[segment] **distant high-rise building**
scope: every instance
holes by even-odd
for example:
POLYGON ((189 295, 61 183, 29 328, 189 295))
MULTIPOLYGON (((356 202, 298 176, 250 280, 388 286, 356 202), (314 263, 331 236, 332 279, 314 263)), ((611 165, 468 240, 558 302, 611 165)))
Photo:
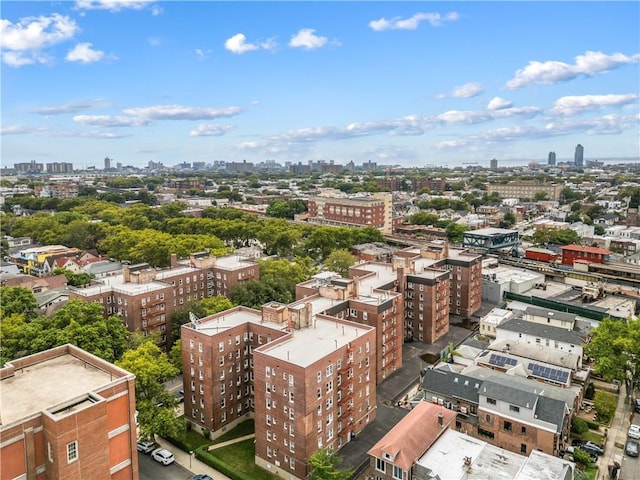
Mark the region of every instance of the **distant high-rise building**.
POLYGON ((554 151, 550 151, 548 155, 548 165, 556 165, 556 154, 554 151))
POLYGON ((492 169, 493 170, 498 168, 498 163, 497 159, 494 158, 490 160, 490 169, 492 169))
POLYGON ((574 165, 577 166, 584 166, 584 147, 580 144, 579 143, 576 147, 574 157, 574 165))
POLYGON ((105 157, 104 162, 104 170, 109 170, 111 167, 111 160, 109 157, 105 157))
POLYGON ((46 169, 47 173, 73 173, 73 167, 72 163, 64 162, 54 162, 52 163, 46 163, 46 169))

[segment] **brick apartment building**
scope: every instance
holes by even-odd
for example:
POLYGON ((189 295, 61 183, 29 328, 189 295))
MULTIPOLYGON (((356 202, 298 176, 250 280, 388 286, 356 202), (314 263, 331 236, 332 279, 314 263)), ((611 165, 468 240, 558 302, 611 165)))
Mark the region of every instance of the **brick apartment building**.
POLYGON ((70 288, 70 299, 81 299, 88 302, 96 301, 104 306, 104 316, 120 315, 129 331, 138 332, 158 333, 160 338, 159 343, 160 347, 166 347, 167 333, 170 315, 192 301, 219 295, 228 297, 235 286, 253 279, 259 279, 259 266, 255 261, 243 259, 236 256, 214 257, 205 252, 190 254, 189 260, 179 262, 176 255, 172 255, 170 268, 164 269, 156 269, 147 264, 123 265, 122 274, 101 279, 86 288, 70 288))
POLYGON ((308 221, 314 224, 356 227, 365 226, 378 228, 382 233, 391 234, 393 229, 393 215, 392 194, 388 192, 378 192, 371 194, 359 194, 349 196, 337 190, 332 190, 308 199, 308 221))
POLYGON ((274 473, 297 479, 305 479, 309 473, 306 461, 319 447, 338 449, 360 433, 376 416, 375 347, 375 328, 319 313, 332 303, 332 299, 316 296, 305 301, 287 305, 271 303, 264 306, 262 312, 240 306, 182 326, 182 335, 185 403, 185 418, 197 427, 209 429, 218 435, 252 415, 255 420, 256 464, 274 473))
POLYGON ((0 369, 0 385, 2 392, 0 403, 0 457, 2 461, 0 480, 21 478, 40 480, 138 480, 138 460, 136 442, 134 375, 127 372, 72 345, 65 345, 15 360, 0 369))
POLYGON ((436 192, 444 192, 446 189, 446 178, 413 178, 389 177, 376 179, 377 186, 390 189, 392 191, 400 191, 403 184, 408 184, 412 192, 416 192, 425 189, 436 192))
MULTIPOLYGON (((410 307, 417 317, 422 314, 423 331, 437 330, 437 334, 423 335, 419 340, 432 341, 447 330, 452 288, 449 281, 456 272, 456 261, 474 273, 467 276, 475 281, 476 269, 481 280, 481 258, 437 244, 429 248, 404 250, 390 263, 366 262, 350 267, 348 279, 331 272, 323 272, 296 286, 296 301, 288 305, 272 302, 263 306, 261 311, 239 306, 182 326, 185 416, 193 425, 220 435, 246 418, 254 417, 256 425, 256 462, 269 470, 296 478, 305 478, 306 460, 317 448, 328 447, 338 449, 361 431, 375 416, 375 387, 402 365, 402 349, 408 292, 413 291, 416 305, 410 307), (429 295, 430 299, 420 298, 419 294, 429 295), (418 286, 422 284, 429 286, 422 291, 418 286)), ((468 281, 465 292, 470 296, 472 282, 468 281)))
POLYGON ((322 313, 369 326, 375 327, 375 361, 374 368, 376 383, 380 383, 402 365, 402 329, 404 314, 402 295, 392 289, 398 280, 399 271, 393 269, 390 264, 369 263, 367 269, 360 270, 354 269, 350 270, 351 279, 343 279, 338 275, 330 272, 317 275, 310 281, 300 283, 296 287, 296 297, 298 301, 293 304, 324 299, 332 302, 323 307, 322 313))
POLYGON ((405 301, 405 338, 432 344, 449 331, 449 314, 469 317, 480 308, 482 299, 482 256, 460 249, 450 249, 446 242, 433 242, 420 248, 408 248, 395 253, 394 264, 402 273, 399 291, 403 293, 405 301))

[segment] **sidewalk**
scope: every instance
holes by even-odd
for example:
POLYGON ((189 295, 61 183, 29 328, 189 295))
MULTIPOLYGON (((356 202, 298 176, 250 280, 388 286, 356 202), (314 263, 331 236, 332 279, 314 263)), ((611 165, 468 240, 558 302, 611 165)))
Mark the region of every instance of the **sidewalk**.
MULTIPOLYGON (((174 454, 176 463, 195 474, 206 474, 210 476, 215 480, 230 480, 228 477, 197 459, 195 455, 189 455, 189 454, 171 444, 161 437, 156 437, 156 441, 162 448, 166 448, 174 454)), ((235 440, 230 441, 234 442, 235 440)))
MULTIPOLYGON (((624 459, 624 446, 626 441, 629 424, 629 411, 630 405, 625 403, 626 393, 626 388, 623 382, 620 387, 616 411, 613 419, 609 428, 607 437, 605 441, 605 452, 600 458, 598 462, 598 475, 596 480, 604 480, 609 478, 608 466, 613 465, 616 461, 622 466, 621 471, 624 470, 623 457, 624 459), (616 444, 623 445, 620 449, 616 444)), ((620 478, 620 471, 617 476, 620 478)))

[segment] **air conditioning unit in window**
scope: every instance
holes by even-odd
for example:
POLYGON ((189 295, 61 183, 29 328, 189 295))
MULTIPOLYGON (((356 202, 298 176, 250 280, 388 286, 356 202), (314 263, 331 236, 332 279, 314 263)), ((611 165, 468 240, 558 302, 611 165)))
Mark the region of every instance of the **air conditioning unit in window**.
POLYGON ((460 407, 460 412, 463 414, 467 414, 467 407, 460 407))

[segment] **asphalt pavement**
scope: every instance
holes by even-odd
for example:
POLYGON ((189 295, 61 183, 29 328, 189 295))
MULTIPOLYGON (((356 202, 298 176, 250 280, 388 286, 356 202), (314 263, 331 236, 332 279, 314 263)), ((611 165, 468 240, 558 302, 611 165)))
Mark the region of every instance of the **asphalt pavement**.
POLYGON ((617 462, 621 467, 618 473, 617 480, 640 480, 640 461, 638 458, 628 457, 624 451, 627 439, 627 434, 631 421, 633 415, 633 423, 640 423, 640 414, 633 414, 633 410, 633 405, 625 402, 626 398, 626 387, 622 383, 618 397, 618 402, 614 418, 609 428, 605 444, 605 452, 600 458, 598 462, 598 480, 610 480, 609 466, 617 462))

